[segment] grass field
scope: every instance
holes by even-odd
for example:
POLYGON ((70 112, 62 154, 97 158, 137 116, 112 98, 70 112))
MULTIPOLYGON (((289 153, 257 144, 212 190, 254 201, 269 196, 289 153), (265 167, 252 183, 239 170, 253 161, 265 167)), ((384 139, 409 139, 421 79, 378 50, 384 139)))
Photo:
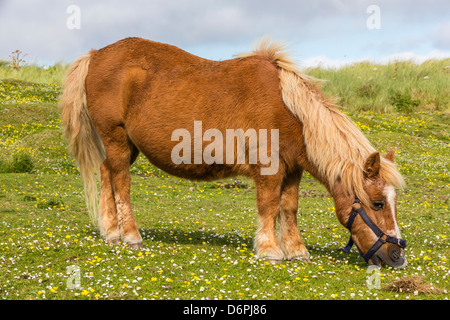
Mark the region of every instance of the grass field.
POLYGON ((348 239, 348 231, 339 224, 334 212, 333 202, 323 187, 305 173, 301 185, 299 205, 299 228, 311 256, 311 263, 288 262, 278 265, 271 265, 255 260, 252 241, 256 228, 255 188, 250 180, 239 178, 205 183, 183 180, 166 174, 151 165, 141 156, 132 168, 132 200, 135 216, 144 240, 144 250, 132 250, 124 246, 109 246, 100 237, 98 232, 89 221, 78 171, 67 151, 62 137, 57 108, 61 76, 50 77, 45 70, 37 70, 32 77, 24 70, 20 73, 0 69, 0 125, 0 299, 362 299, 448 299, 450 290, 449 207, 449 79, 448 60, 428 63, 434 67, 407 65, 397 67, 397 78, 384 81, 371 73, 388 75, 396 66, 358 65, 337 71, 311 70, 312 75, 331 80, 323 86, 327 93, 337 96, 348 114, 382 153, 396 148, 396 161, 408 185, 397 197, 401 233, 408 242, 407 253, 409 265, 404 271, 385 267, 381 269, 381 289, 372 289, 367 284, 367 266, 354 248, 348 255, 340 251, 348 239), (423 276, 424 281, 444 290, 441 294, 426 295, 416 292, 390 292, 382 288, 395 280, 409 275, 423 276), (68 273, 68 268, 79 270, 80 288, 72 288, 74 274, 68 273))
POLYGON ((441 60, 429 60, 419 65, 409 61, 396 62, 385 65, 378 65, 366 62, 354 64, 338 70, 314 69, 307 72, 317 78, 327 80, 323 89, 331 96, 336 97, 339 104, 351 111, 362 110, 384 112, 399 112, 408 113, 420 111, 427 112, 439 111, 450 113, 450 93, 449 88, 450 66, 450 58, 441 60))

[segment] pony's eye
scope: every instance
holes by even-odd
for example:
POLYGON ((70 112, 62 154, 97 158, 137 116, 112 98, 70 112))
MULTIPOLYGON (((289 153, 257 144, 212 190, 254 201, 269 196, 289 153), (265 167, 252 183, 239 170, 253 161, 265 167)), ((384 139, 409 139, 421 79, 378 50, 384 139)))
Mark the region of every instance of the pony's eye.
POLYGON ((384 207, 384 202, 382 201, 372 201, 372 208, 375 210, 382 210, 384 207))

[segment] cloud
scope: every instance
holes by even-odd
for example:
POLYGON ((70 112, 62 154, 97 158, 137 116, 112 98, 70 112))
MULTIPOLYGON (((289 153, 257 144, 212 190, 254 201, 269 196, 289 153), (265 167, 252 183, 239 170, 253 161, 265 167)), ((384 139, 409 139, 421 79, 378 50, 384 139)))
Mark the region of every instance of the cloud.
POLYGON ((439 49, 446 50, 450 49, 450 22, 448 21, 441 24, 432 32, 431 36, 434 41, 434 43, 435 47, 439 49))
POLYGON ((373 53, 372 48, 389 49, 394 47, 381 45, 381 43, 394 43, 397 50, 412 51, 437 49, 448 50, 448 15, 448 0, 419 1, 357 0, 318 0, 314 1, 286 0, 263 1, 259 0, 199 0, 195 1, 179 0, 120 0, 48 0, 41 2, 30 0, 0 0, 0 58, 6 58, 11 51, 18 49, 28 53, 37 62, 68 61, 93 48, 100 48, 128 36, 136 36, 173 44, 188 50, 196 50, 197 54, 215 59, 229 58, 230 54, 248 50, 256 39, 267 33, 300 49, 302 54, 326 55, 330 57, 363 56, 373 53), (367 7, 372 4, 379 5, 383 32, 376 38, 366 27, 367 7), (70 30, 65 26, 69 15, 66 10, 69 5, 78 5, 81 12, 81 30, 70 30), (435 33, 429 38, 429 32, 434 29, 435 33))

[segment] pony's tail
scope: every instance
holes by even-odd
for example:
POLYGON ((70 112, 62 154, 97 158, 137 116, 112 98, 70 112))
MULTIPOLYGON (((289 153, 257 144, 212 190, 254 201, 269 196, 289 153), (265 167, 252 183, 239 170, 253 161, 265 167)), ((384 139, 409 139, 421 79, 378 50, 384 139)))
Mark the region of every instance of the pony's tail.
POLYGON ((92 222, 97 226, 99 217, 99 209, 97 183, 96 173, 98 173, 100 166, 105 158, 105 151, 101 140, 88 112, 85 84, 85 80, 88 72, 92 50, 90 53, 77 59, 71 66, 64 80, 64 90, 59 103, 59 109, 64 129, 64 133, 71 153, 74 157, 79 168, 84 188, 87 207, 92 222))

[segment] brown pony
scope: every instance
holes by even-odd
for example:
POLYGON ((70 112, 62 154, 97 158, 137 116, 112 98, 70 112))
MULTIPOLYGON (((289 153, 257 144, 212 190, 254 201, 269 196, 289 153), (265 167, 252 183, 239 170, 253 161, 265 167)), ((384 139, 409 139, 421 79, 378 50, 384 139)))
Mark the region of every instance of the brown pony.
MULTIPOLYGON (((297 220, 299 184, 303 171, 307 171, 326 187, 334 199, 338 219, 346 227, 357 197, 367 215, 383 232, 384 237, 401 237, 397 222, 396 197, 395 187, 401 187, 404 182, 393 161, 393 152, 382 158, 356 126, 320 90, 314 79, 301 73, 280 45, 263 39, 253 52, 225 61, 212 61, 200 58, 173 46, 138 38, 126 38, 99 50, 93 50, 73 63, 66 77, 60 107, 66 138, 79 167, 84 185, 88 207, 93 222, 98 222, 101 234, 111 243, 123 242, 134 248, 142 248, 142 240, 130 205, 130 166, 136 159, 139 153, 143 153, 151 163, 172 175, 190 179, 209 180, 241 175, 252 177, 257 190, 257 204, 260 224, 254 242, 257 257, 272 262, 297 259, 309 262, 309 254, 299 234, 297 220), (215 139, 203 139, 199 148, 189 142, 180 157, 186 161, 174 160, 173 153, 180 139, 174 138, 174 132, 181 129, 195 137, 211 130, 223 134, 231 129, 244 131, 245 161, 236 161, 237 144, 215 139), (269 144, 250 146, 250 130, 267 130, 278 133, 269 144), (262 169, 270 166, 260 158, 252 163, 248 161, 254 152, 261 152, 262 147, 278 161, 275 172, 263 174, 262 169), (214 142, 214 156, 232 154, 231 161, 199 162, 197 156, 211 147, 214 142), (99 170, 101 181, 100 206, 98 206, 96 174, 99 170), (201 122, 200 132, 195 132, 194 124, 201 122), (279 234, 277 239, 276 228, 278 219, 279 234)), ((367 261, 372 264, 386 263, 396 267, 404 267, 406 263, 404 249, 387 241, 367 261)), ((379 239, 360 216, 356 216, 352 224, 351 237, 363 255, 379 239)))

